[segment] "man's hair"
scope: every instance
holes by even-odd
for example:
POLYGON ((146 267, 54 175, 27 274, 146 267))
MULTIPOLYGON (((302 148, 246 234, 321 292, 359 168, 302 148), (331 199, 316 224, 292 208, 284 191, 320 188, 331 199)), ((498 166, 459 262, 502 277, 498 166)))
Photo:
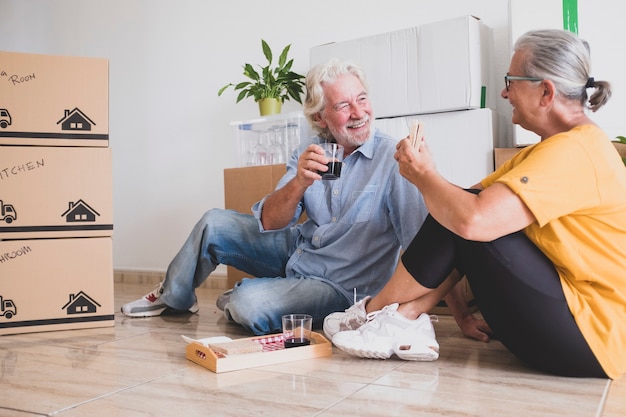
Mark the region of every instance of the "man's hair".
POLYGON ((590 50, 588 43, 569 31, 553 29, 530 31, 521 36, 514 45, 514 51, 521 51, 526 53, 524 63, 522 64, 523 76, 530 76, 549 80, 554 83, 559 94, 571 100, 578 100, 583 106, 587 105, 594 112, 608 101, 611 95, 610 83, 603 81, 595 81, 590 74, 591 67, 590 50), (587 88, 595 88, 596 90, 588 100, 587 88))
POLYGON ((368 88, 365 75, 362 69, 354 63, 333 58, 325 63, 319 64, 310 69, 306 77, 306 95, 304 103, 304 114, 314 131, 320 136, 327 139, 331 138, 328 128, 321 128, 316 119, 316 115, 323 110, 326 104, 323 88, 323 84, 334 83, 339 77, 350 74, 356 76, 363 86, 366 92, 368 92, 368 88))

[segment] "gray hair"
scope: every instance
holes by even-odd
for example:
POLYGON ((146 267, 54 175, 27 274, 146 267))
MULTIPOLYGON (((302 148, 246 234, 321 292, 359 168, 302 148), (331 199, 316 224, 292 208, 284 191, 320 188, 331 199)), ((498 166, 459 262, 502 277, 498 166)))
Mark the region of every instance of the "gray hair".
POLYGON ((591 68, 590 49, 588 43, 572 33, 564 30, 549 29, 530 31, 521 36, 514 45, 514 51, 522 50, 527 53, 525 62, 521 65, 525 75, 550 80, 555 84, 558 93, 567 99, 578 101, 584 106, 595 112, 607 102, 611 95, 610 83, 603 81, 596 81, 590 75, 591 68), (588 100, 587 88, 595 88, 596 90, 588 100))
POLYGON ((354 63, 343 61, 333 58, 325 63, 319 64, 310 69, 306 77, 305 85, 306 87, 306 95, 303 107, 304 114, 314 131, 321 137, 327 139, 333 138, 328 129, 320 127, 316 119, 316 115, 323 110, 326 104, 323 88, 323 83, 332 83, 342 76, 351 74, 357 77, 367 92, 368 90, 365 74, 361 68, 354 63))

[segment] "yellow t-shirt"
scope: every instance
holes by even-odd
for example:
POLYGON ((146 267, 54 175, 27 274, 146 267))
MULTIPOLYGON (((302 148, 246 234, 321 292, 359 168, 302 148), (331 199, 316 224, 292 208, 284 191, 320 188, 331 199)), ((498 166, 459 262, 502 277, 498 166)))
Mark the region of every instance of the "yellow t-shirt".
POLYGON ((553 136, 522 150, 481 182, 485 188, 496 182, 504 183, 521 198, 538 220, 524 229, 525 233, 555 265, 571 312, 590 347, 608 376, 614 379, 626 372, 626 168, 607 136, 597 126, 585 125, 553 136))

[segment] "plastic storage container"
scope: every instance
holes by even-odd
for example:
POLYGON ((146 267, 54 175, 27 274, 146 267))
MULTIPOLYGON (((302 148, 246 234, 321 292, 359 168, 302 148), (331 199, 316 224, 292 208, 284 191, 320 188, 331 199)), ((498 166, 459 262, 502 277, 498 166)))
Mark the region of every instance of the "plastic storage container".
POLYGON ((268 165, 286 163, 292 152, 300 143, 301 139, 314 135, 302 112, 289 113, 274 115, 246 121, 232 122, 231 126, 237 143, 237 159, 238 167, 268 165))

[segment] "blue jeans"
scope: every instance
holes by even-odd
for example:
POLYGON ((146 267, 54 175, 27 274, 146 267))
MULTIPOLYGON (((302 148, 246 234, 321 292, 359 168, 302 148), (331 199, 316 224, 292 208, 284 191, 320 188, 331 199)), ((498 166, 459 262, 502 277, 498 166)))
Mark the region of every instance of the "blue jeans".
POLYGON ((236 284, 224 312, 227 318, 236 322, 256 335, 281 332, 281 315, 293 313, 305 313, 313 316, 314 327, 320 327, 325 316, 336 311, 342 311, 352 304, 346 297, 321 279, 306 277, 286 277, 285 267, 290 256, 294 251, 298 232, 294 227, 279 231, 261 233, 256 218, 230 210, 213 209, 206 212, 194 227, 190 235, 168 267, 161 297, 166 306, 179 310, 188 310, 195 301, 195 289, 203 283, 219 264, 229 265, 259 278, 244 279, 236 284))

